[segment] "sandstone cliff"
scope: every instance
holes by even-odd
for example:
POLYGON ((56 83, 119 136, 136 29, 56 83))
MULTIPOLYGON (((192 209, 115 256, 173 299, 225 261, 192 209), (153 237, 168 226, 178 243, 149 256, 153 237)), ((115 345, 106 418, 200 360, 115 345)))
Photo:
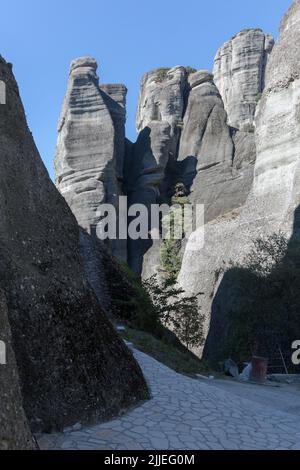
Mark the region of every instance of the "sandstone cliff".
MULTIPOLYGON (((179 183, 184 184, 189 194, 189 200, 195 204, 205 204, 205 219, 207 223, 223 215, 242 207, 248 197, 253 181, 256 150, 254 131, 254 116, 257 104, 264 86, 266 65, 274 43, 271 37, 259 30, 251 29, 240 33, 217 52, 214 69, 215 77, 207 71, 196 71, 181 66, 170 69, 157 69, 143 76, 137 116, 137 127, 140 133, 137 143, 129 147, 124 164, 130 168, 125 183, 131 202, 146 202, 151 204, 169 200, 174 192, 174 187, 179 183)), ((129 263, 135 271, 148 277, 160 268, 160 243, 150 241, 145 243, 137 242, 129 243, 129 263)))
POLYGON ((221 94, 228 117, 228 121, 229 125, 240 130, 244 130, 253 129, 255 112, 257 103, 263 91, 265 83, 265 71, 269 56, 272 50, 274 44, 274 40, 270 35, 266 35, 259 29, 248 29, 240 32, 220 48, 215 59, 213 73, 215 83, 221 94))
MULTIPOLYGON (((202 301, 202 308, 207 316, 207 326, 209 333, 206 349, 206 356, 213 361, 216 357, 216 344, 221 341, 224 330, 224 320, 230 308, 232 286, 223 275, 231 260, 242 262, 252 246, 252 242, 260 235, 264 236, 281 230, 290 235, 294 228, 295 212, 299 204, 299 113, 300 85, 298 67, 300 59, 299 37, 300 11, 300 2, 296 0, 282 22, 279 41, 274 48, 267 65, 264 91, 257 110, 255 122, 256 128, 255 139, 257 150, 254 182, 249 196, 239 215, 216 220, 205 227, 205 245, 203 249, 192 252, 187 248, 184 258, 180 278, 180 284, 191 292, 201 289, 206 294, 202 301), (216 295, 218 299, 212 306, 212 302, 216 295)), ((195 233, 194 238, 200 235, 195 233)))
MULTIPOLYGON (((0 107, 0 210, 1 216, 0 243, 0 286, 6 298, 7 312, 13 339, 12 343, 18 367, 25 411, 33 430, 49 431, 63 428, 81 421, 106 419, 147 396, 147 388, 141 372, 131 353, 114 331, 88 284, 83 271, 79 249, 79 230, 75 219, 66 203, 51 181, 40 158, 27 124, 17 85, 10 66, 1 58, 0 63, 0 80, 5 81, 7 92, 6 105, 0 107)), ((75 72, 75 81, 84 82, 91 95, 90 107, 94 108, 94 62, 86 64, 88 80, 75 72)), ((92 179, 90 189, 92 205, 101 198, 103 184, 92 179)), ((85 130, 91 136, 91 146, 96 136, 93 128, 94 120, 87 115, 85 130)), ((89 157, 83 179, 94 173, 89 157)), ((66 122, 67 129, 82 128, 74 116, 74 122, 66 122)), ((61 166, 63 179, 67 171, 72 179, 72 162, 69 168, 61 166)), ((112 119, 108 119, 105 129, 110 133, 113 129, 112 119)), ((75 135, 68 140, 68 146, 73 149, 75 135)), ((76 167, 77 160, 75 151, 70 158, 76 167)), ((93 218, 93 209, 87 209, 89 218, 93 218)), ((107 165, 101 159, 98 166, 103 168, 107 165)), ((76 105, 78 97, 75 92, 73 99, 76 105)), ((78 178, 75 183, 80 187, 78 178)))
MULTIPOLYGON (((117 208, 117 198, 123 191, 128 197, 130 206, 139 202, 149 208, 153 204, 170 201, 177 183, 184 184, 191 202, 205 205, 205 219, 207 223, 244 205, 252 186, 256 156, 254 129, 254 115, 265 81, 265 70, 274 41, 260 30, 250 29, 238 34, 218 51, 215 61, 214 76, 207 71, 196 71, 190 67, 159 68, 145 74, 142 79, 137 115, 138 140, 134 144, 125 140, 125 88, 120 85, 99 85, 95 60, 88 57, 75 60, 71 66, 69 82, 59 126, 59 136, 55 163, 58 187, 70 206, 80 226, 95 237, 95 227, 99 221, 98 208, 102 202, 112 202, 117 208)), ((161 269, 160 243, 149 240, 129 240, 127 248, 121 240, 112 244, 112 252, 122 258, 127 259, 130 267, 137 273, 147 277, 161 269)), ((102 265, 86 239, 82 244, 83 257, 88 260, 86 267, 89 279, 100 299, 104 300, 105 280, 101 275, 102 265)))
MULTIPOLYGON (((97 223, 97 206, 102 202, 116 201, 111 195, 119 196, 122 191, 128 196, 130 205, 138 203, 150 208, 152 204, 171 201, 177 183, 183 184, 192 203, 205 205, 205 246, 199 249, 201 233, 194 232, 191 243, 182 246, 183 260, 179 283, 189 293, 205 292, 200 305, 206 316, 206 325, 209 336, 207 351, 212 337, 220 330, 211 323, 212 303, 231 260, 242 261, 252 245, 252 240, 262 233, 273 232, 284 224, 288 232, 297 198, 297 157, 298 145, 297 122, 297 83, 298 78, 297 63, 299 52, 297 43, 298 1, 294 3, 282 24, 280 42, 274 47, 274 39, 259 29, 243 30, 220 48, 215 59, 213 73, 181 66, 153 70, 142 77, 137 116, 138 139, 136 143, 127 141, 124 132, 124 86, 98 84, 94 59, 82 58, 73 63, 60 127, 56 165, 58 187, 68 202, 81 227, 90 234, 97 223), (90 143, 89 126, 93 126, 94 140, 90 143), (110 167, 109 173, 105 173, 102 165, 110 167), (90 92, 93 98, 91 108, 89 100, 90 92), (91 163, 86 174, 86 161, 91 163), (102 121, 101 132, 97 123, 102 121)), ((129 240, 126 252, 129 265, 137 273, 147 277, 161 270, 161 243, 150 240, 129 240)), ((82 251, 89 279, 100 300, 106 288, 103 266, 85 234, 82 239, 82 251)), ((125 248, 117 244, 117 251, 125 248)))
MULTIPOLYGON (((125 108, 127 89, 122 85, 107 85, 99 86, 99 79, 96 73, 97 69, 97 63, 93 58, 83 57, 73 61, 71 65, 67 91, 64 101, 58 128, 58 139, 55 163, 57 186, 71 208, 81 228, 93 235, 100 219, 99 208, 102 203, 110 203, 118 207, 118 197, 121 193, 121 185, 123 177, 123 164, 125 148, 125 121, 126 113, 125 108)), ((126 244, 120 241, 112 243, 112 251, 119 258, 126 259, 126 244)))

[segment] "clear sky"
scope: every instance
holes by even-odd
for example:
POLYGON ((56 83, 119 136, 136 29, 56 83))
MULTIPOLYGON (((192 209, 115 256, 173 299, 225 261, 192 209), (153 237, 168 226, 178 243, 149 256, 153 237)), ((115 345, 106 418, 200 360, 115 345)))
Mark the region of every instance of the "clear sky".
POLYGON ((277 37, 280 20, 292 1, 290 0, 111 0, 0 0, 0 54, 8 61, 14 63, 14 71, 18 81, 29 124, 42 157, 52 178, 53 174, 52 164, 56 141, 56 128, 67 80, 69 64, 73 58, 84 55, 92 55, 98 60, 99 72, 101 83, 125 83, 129 90, 127 112, 127 136, 135 141, 135 116, 141 75, 155 67, 182 65, 211 69, 215 53, 222 43, 244 28, 259 27, 277 37))

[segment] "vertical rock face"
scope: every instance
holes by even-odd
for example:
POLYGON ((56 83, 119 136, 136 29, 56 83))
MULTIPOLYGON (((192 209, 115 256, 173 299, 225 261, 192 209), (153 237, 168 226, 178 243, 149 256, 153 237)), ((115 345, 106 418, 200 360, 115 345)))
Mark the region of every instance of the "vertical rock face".
MULTIPOLYGON (((126 180, 126 187, 129 206, 136 204, 143 204, 148 210, 148 214, 151 214, 151 206, 158 203, 160 196, 160 189, 165 177, 165 170, 170 157, 170 149, 172 144, 171 127, 167 121, 152 121, 140 133, 137 141, 131 149, 131 155, 127 155, 125 168, 126 180)), ((155 260, 159 253, 159 244, 155 244, 150 240, 128 240, 128 259, 129 265, 134 272, 141 274, 146 263, 144 258, 148 252, 149 259, 155 260)), ((147 219, 150 227, 150 218, 147 219)))
MULTIPOLYGON (((209 222, 244 205, 252 187, 256 154, 254 130, 254 117, 257 103, 264 86, 265 68, 274 41, 260 30, 247 30, 240 33, 221 48, 217 55, 214 68, 214 76, 204 69, 193 73, 185 67, 176 67, 172 69, 157 69, 143 76, 137 116, 137 129, 141 132, 138 141, 127 154, 125 166, 135 169, 129 176, 130 183, 128 191, 133 197, 133 202, 144 202, 146 187, 149 194, 149 181, 151 181, 151 203, 159 202, 159 196, 168 199, 176 183, 184 183, 189 193, 189 200, 195 204, 205 204, 205 221, 209 222), (158 151, 160 157, 154 155, 158 151)), ((138 260, 136 265, 137 243, 129 246, 129 262, 132 267, 147 276, 156 271, 159 266, 159 244, 150 242, 139 251, 138 260)))
MULTIPOLYGON (((237 193, 228 201, 230 191, 236 193, 239 187, 233 183, 241 177, 236 170, 235 175, 232 166, 234 155, 234 147, 230 129, 226 123, 227 117, 220 94, 213 81, 213 76, 206 71, 199 71, 189 76, 190 89, 187 107, 183 122, 183 129, 180 142, 178 161, 179 165, 178 177, 182 179, 185 185, 191 191, 190 198, 191 202, 205 205, 206 219, 210 220, 225 212, 237 207, 238 199, 237 193), (235 187, 235 192, 229 188, 230 179, 235 187)), ((245 192, 248 189, 244 187, 245 192)))
MULTIPOLYGON (((95 60, 88 57, 75 60, 71 65, 70 78, 59 127, 59 136, 55 163, 58 187, 70 206, 81 227, 95 238, 95 228, 99 220, 98 209, 102 203, 111 202, 117 206, 117 196, 121 195, 120 182, 128 197, 130 206, 137 203, 143 204, 149 209, 152 204, 169 200, 177 183, 184 183, 190 193, 191 202, 205 205, 206 222, 244 205, 252 184, 256 151, 253 130, 253 118, 257 102, 257 95, 263 89, 265 65, 272 41, 258 29, 239 33, 225 48, 231 51, 224 60, 224 51, 220 50, 215 66, 216 76, 221 92, 217 89, 213 75, 206 71, 195 72, 189 67, 160 68, 145 74, 142 80, 137 116, 138 141, 134 144, 126 142, 124 126, 125 121, 126 89, 121 85, 99 85, 95 60), (239 121, 233 129, 228 123, 226 111, 234 101, 236 107, 234 111, 239 121), (228 97, 225 87, 232 89, 233 95, 228 97), (248 86, 250 91, 241 94, 248 86)), ((147 277, 157 270, 160 264, 160 244, 147 240, 129 240, 128 247, 121 240, 112 244, 112 252, 125 259, 127 254, 129 264, 134 271, 147 277)), ((89 240, 83 236, 81 246, 89 279, 99 298, 103 299, 101 288, 104 281, 101 275, 102 265, 98 259, 89 240)))
POLYGON ((20 389, 19 376, 12 344, 12 340, 5 296, 0 290, 0 328, 1 340, 6 346, 6 365, 0 364, 0 371, 0 450, 31 450, 35 448, 35 445, 29 429, 23 408, 23 403, 20 389))
MULTIPOLYGON (((187 89, 187 70, 183 67, 175 67, 170 69, 156 69, 144 75, 142 79, 140 96, 137 115, 137 127, 139 134, 137 142, 128 148, 125 164, 125 184, 130 206, 137 203, 143 204, 150 210, 152 204, 158 203, 161 195, 166 193, 170 188, 172 176, 166 171, 167 167, 172 168, 176 163, 187 89)), ((158 269, 160 261, 160 243, 154 242, 150 240, 128 240, 128 261, 131 268, 137 273, 147 277, 158 269)))
MULTIPOLYGON (((1 58, 0 63, 0 79, 6 83, 6 105, 0 107, 0 212, 1 216, 0 239, 0 286, 6 297, 7 310, 21 383, 25 411, 34 431, 43 430, 49 431, 93 419, 106 419, 128 406, 147 396, 147 388, 140 370, 132 356, 113 329, 87 282, 83 270, 79 250, 79 230, 75 219, 63 198, 52 183, 41 160, 27 125, 17 86, 9 65, 1 58)), ((94 63, 84 63, 86 74, 77 73, 81 68, 73 67, 76 84, 84 83, 92 96, 96 92, 94 88, 94 63)), ((93 131, 93 121, 88 115, 86 132, 91 132, 91 143, 95 137, 93 131)), ((67 165, 61 164, 61 174, 67 191, 65 178, 67 165)), ((72 154, 70 166, 78 164, 76 152, 72 154)), ((68 142, 68 148, 73 148, 75 135, 68 142)), ((65 126, 71 129, 78 124, 70 122, 65 126)), ((84 176, 94 172, 89 165, 84 176)), ((78 97, 75 93, 72 99, 76 105, 78 97)), ((69 165, 70 177, 74 174, 69 165)), ((89 106, 94 107, 92 98, 89 106)), ((108 131, 112 129, 109 120, 108 131)))
POLYGON ((275 42, 272 37, 263 33, 261 29, 250 29, 248 30, 243 30, 220 48, 215 59, 213 74, 215 83, 221 94, 228 116, 228 122, 230 126, 242 130, 246 130, 253 128, 256 106, 264 87, 264 82, 265 70, 268 58, 275 42))
POLYGON ((101 84, 100 87, 103 93, 103 98, 112 118, 115 132, 115 145, 116 167, 116 175, 119 182, 123 182, 124 177, 123 173, 125 150, 125 133, 126 111, 126 104, 127 88, 122 84, 101 84))
POLYGON ((264 204, 270 214, 284 213, 292 200, 293 191, 299 192, 299 188, 295 187, 300 153, 300 75, 299 71, 300 51, 299 41, 300 37, 300 4, 296 0, 282 21, 279 41, 275 46, 267 67, 266 80, 266 88, 259 106, 256 121, 257 130, 256 135, 257 152, 258 152, 255 175, 254 193, 260 199, 264 199, 264 204))
POLYGON ((167 122, 171 127, 171 142, 170 151, 175 156, 177 149, 178 141, 180 134, 180 127, 183 118, 185 103, 185 95, 187 84, 187 70, 183 67, 180 66, 168 69, 156 69, 144 75, 141 84, 141 91, 139 101, 137 116, 137 130, 140 132, 149 125, 152 121, 167 122))
MULTIPOLYGON (((216 345, 223 340, 226 330, 226 316, 230 311, 233 288, 229 273, 223 276, 231 261, 242 263, 253 246, 253 240, 260 236, 267 236, 279 231, 285 231, 288 236, 293 232, 295 220, 300 201, 300 181, 299 177, 300 157, 300 77, 299 73, 300 51, 300 1, 296 0, 282 21, 279 41, 275 46, 268 62, 266 71, 265 88, 257 110, 255 125, 256 129, 255 138, 257 150, 254 183, 248 199, 238 215, 211 222, 205 228, 205 246, 195 252, 188 248, 185 253, 180 278, 180 284, 190 292, 204 291, 205 295, 201 302, 203 311, 209 312, 207 319, 208 339, 205 352, 207 358, 214 364, 218 361, 216 345)), ((194 236, 194 242, 201 235, 196 232, 194 236)))
MULTIPOLYGON (((80 226, 90 234, 94 233, 100 218, 98 211, 101 204, 110 203, 118 208, 118 197, 120 193, 125 146, 125 110, 126 88, 122 85, 104 85, 100 88, 96 72, 97 64, 95 60, 89 57, 83 57, 73 61, 71 65, 68 87, 64 102, 58 129, 59 133, 55 163, 57 186, 72 210, 80 226)), ((112 247, 114 254, 121 258, 126 258, 126 244, 115 242, 112 247)))
POLYGON ((220 94, 213 81, 213 77, 208 71, 200 71, 193 74, 189 77, 190 92, 188 98, 188 103, 183 122, 183 130, 180 141, 179 160, 183 160, 188 156, 197 156, 199 161, 196 170, 200 171, 207 167, 213 166, 220 163, 227 162, 231 162, 233 155, 232 141, 226 121, 227 117, 220 94))

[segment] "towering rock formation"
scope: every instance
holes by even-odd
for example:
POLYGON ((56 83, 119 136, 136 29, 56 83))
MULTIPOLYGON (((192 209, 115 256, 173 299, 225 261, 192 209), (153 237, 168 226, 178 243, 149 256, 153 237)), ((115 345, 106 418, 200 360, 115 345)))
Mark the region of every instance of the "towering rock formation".
POLYGON ((215 58, 213 74, 215 83, 219 90, 223 100, 228 116, 228 124, 232 127, 242 130, 249 130, 253 129, 256 106, 264 87, 266 65, 274 44, 273 38, 269 35, 265 35, 261 29, 248 29, 240 32, 220 48, 215 58))
MULTIPOLYGON (((49 431, 92 419, 106 419, 147 396, 147 388, 141 372, 131 353, 114 331, 88 284, 83 271, 79 250, 79 230, 75 219, 65 201, 52 183, 40 158, 27 124, 17 85, 10 66, 1 58, 0 63, 0 79, 6 83, 6 105, 0 106, 0 212, 1 216, 0 239, 0 287, 6 298, 7 313, 12 335, 12 342, 19 372, 25 412, 34 431, 40 430, 49 431)), ((91 95, 90 105, 93 109, 94 77, 94 63, 85 63, 88 78, 75 75, 74 80, 85 83, 91 95)), ((94 120, 87 117, 85 131, 90 133, 91 143, 96 136, 93 131, 94 120)), ((95 201, 101 192, 94 180, 91 184, 91 202, 95 201)), ((0 321, 8 331, 5 306, 1 306, 0 321)), ((27 438, 25 427, 24 434, 15 437, 20 444, 27 438)), ((74 122, 68 122, 68 129, 77 128, 76 117, 74 122)), ((75 135, 68 142, 68 148, 73 148, 75 135)), ((71 159, 76 168, 77 159, 75 151, 71 159)), ((20 401, 15 401, 16 412, 22 417, 18 410, 20 401)), ((89 165, 83 177, 93 172, 89 165)), ((109 119, 107 131, 111 131, 113 127, 109 119)), ((7 376, 8 385, 13 384, 11 378, 7 376)), ((75 103, 78 97, 75 93, 72 99, 75 103)), ((69 167, 70 178, 74 171, 69 167)), ((15 397, 18 392, 15 386, 15 397)))
MULTIPOLYGON (((194 252, 195 243, 187 247, 179 280, 182 286, 190 292, 206 292, 201 302, 203 311, 207 313, 207 326, 209 333, 206 349, 206 356, 212 361, 217 360, 217 344, 224 339, 226 320, 232 300, 232 285, 229 281, 228 275, 224 276, 224 270, 228 269, 230 261, 242 263, 252 246, 253 241, 260 235, 266 236, 283 229, 289 236, 294 228, 296 215, 300 200, 299 194, 300 136, 299 116, 300 102, 300 77, 299 72, 300 50, 299 46, 300 36, 300 0, 295 0, 282 22, 279 41, 274 48, 267 65, 264 91, 256 115, 256 132, 255 136, 257 151, 254 183, 250 194, 239 216, 223 218, 214 221, 205 227, 205 246, 194 252), (216 297, 215 301, 212 309, 212 300, 216 297)), ((195 242, 200 235, 196 232, 193 237, 195 242)))
POLYGON ((185 106, 185 96, 187 89, 187 70, 183 67, 179 66, 168 69, 156 69, 144 75, 141 82, 141 88, 137 116, 137 131, 141 132, 153 122, 165 122, 169 124, 171 128, 170 137, 171 137, 170 146, 171 155, 176 156, 178 142, 185 106))
MULTIPOLYGON (((151 71, 142 77, 137 117, 138 140, 134 145, 125 139, 125 88, 121 85, 99 85, 95 60, 89 57, 78 59, 72 62, 68 88, 63 107, 59 128, 57 152, 55 163, 58 187, 74 213, 81 228, 93 237, 82 236, 81 246, 88 277, 100 300, 104 300, 103 264, 95 252, 96 226, 100 219, 98 209, 102 203, 111 202, 117 207, 122 188, 128 197, 129 206, 143 203, 149 210, 152 204, 170 201, 176 183, 185 183, 191 203, 205 204, 206 223, 240 207, 245 203, 252 185, 256 152, 254 136, 253 118, 259 94, 263 90, 265 66, 273 41, 259 30, 248 30, 240 33, 218 52, 214 67, 220 92, 215 84, 213 75, 206 71, 195 71, 189 67, 162 68, 151 71), (232 114, 233 118, 227 116, 226 109, 232 114), (230 88, 232 95, 226 91, 230 88)), ((135 272, 147 277, 160 268, 160 243, 151 240, 149 235, 149 240, 129 240, 127 248, 122 239, 112 245, 112 252, 125 259, 127 254, 129 264, 135 272)))
MULTIPOLYGON (((183 183, 193 204, 204 204, 206 228, 209 250, 203 249, 196 258, 188 243, 180 279, 183 286, 188 292, 199 292, 199 276, 202 277, 207 295, 203 300, 204 308, 209 312, 212 297, 219 278, 220 266, 224 267, 222 250, 218 256, 218 237, 224 234, 223 224, 239 224, 239 215, 244 207, 246 212, 246 202, 253 185, 256 148, 254 115, 265 85, 265 75, 274 42, 272 38, 258 29, 243 30, 219 49, 215 61, 213 75, 204 70, 196 71, 180 66, 168 69, 156 69, 148 73, 142 78, 137 117, 138 141, 134 144, 126 140, 124 134, 124 95, 119 86, 99 86, 95 73, 95 61, 87 57, 74 62, 71 68, 70 80, 62 116, 56 163, 59 187, 68 202, 81 226, 86 230, 97 223, 96 208, 105 201, 104 192, 105 187, 113 188, 108 194, 108 201, 112 200, 109 194, 119 194, 116 182, 123 181, 123 187, 129 199, 129 205, 144 204, 149 210, 152 204, 170 201, 176 184, 183 183), (81 178, 86 158, 90 161, 89 172, 93 172, 92 181, 98 173, 98 160, 115 162, 110 173, 98 192, 90 184, 90 178, 81 178), (90 146, 85 118, 93 122, 93 132, 97 137, 90 146), (98 130, 98 119, 103 119, 107 127, 105 133, 98 130), (93 107, 89 109, 89 90, 93 90, 93 107), (82 204, 86 207, 86 213, 92 208, 92 216, 85 217, 82 204), (188 276, 186 269, 195 271, 188 276)), ((147 240, 129 240, 127 250, 129 264, 134 271, 147 277, 160 269, 161 244, 150 239, 147 240)), ((82 246, 89 278, 100 299, 102 295, 99 291, 101 266, 97 260, 95 252, 85 240, 82 246)), ((261 165, 258 161, 256 169, 257 174, 261 165)), ((248 214, 242 226, 247 226, 248 214)), ((253 190, 250 199, 254 197, 253 190)))
MULTIPOLYGON (((266 63, 273 44, 272 38, 264 34, 259 30, 248 30, 240 33, 223 47, 217 54, 214 69, 215 76, 204 70, 194 72, 183 67, 176 67, 172 69, 157 69, 143 76, 137 116, 137 127, 140 133, 137 143, 129 148, 124 165, 130 168, 125 179, 130 202, 145 202, 145 190, 149 204, 168 200, 176 183, 184 183, 189 193, 189 200, 195 204, 205 204, 205 221, 209 222, 243 206, 249 194, 253 180, 256 151, 253 120, 258 100, 263 89, 266 63)), ((137 242, 129 243, 129 262, 135 271, 147 277, 157 271, 160 265, 160 244, 149 241, 145 243, 137 242)))
POLYGON ((283 218, 291 204, 292 215, 298 201, 299 192, 298 169, 300 161, 300 74, 299 70, 300 54, 299 40, 300 36, 300 2, 296 0, 282 21, 280 32, 280 38, 274 49, 268 64, 266 76, 266 88, 261 100, 256 119, 256 128, 257 161, 255 172, 254 193, 259 200, 264 201, 262 211, 267 217, 283 218))
POLYGON ((247 133, 241 134, 232 130, 227 124, 227 117, 221 97, 213 81, 213 76, 206 71, 199 71, 189 76, 190 91, 188 97, 187 107, 184 118, 178 158, 178 179, 182 180, 190 191, 190 202, 205 205, 205 217, 207 222, 242 205, 245 201, 249 193, 253 175, 253 164, 255 160, 255 147, 249 144, 249 138, 247 133), (247 143, 243 148, 242 139, 246 139, 247 143))
POLYGON ((22 398, 20 388, 18 371, 13 349, 10 327, 8 318, 6 301, 4 293, 0 290, 0 333, 1 339, 6 347, 6 364, 0 364, 0 450, 31 450, 36 448, 28 426, 23 408, 22 398))
MULTIPOLYGON (((140 134, 136 143, 127 155, 125 168, 126 180, 126 188, 128 196, 128 203, 131 208, 136 204, 143 204, 148 210, 148 214, 151 215, 151 205, 159 203, 160 189, 165 177, 165 170, 169 160, 170 154, 170 150, 172 143, 171 126, 165 121, 160 122, 152 121, 140 134)), ((128 261, 131 268, 136 273, 141 274, 144 264, 144 258, 148 252, 149 259, 155 263, 159 248, 159 244, 153 243, 149 236, 148 240, 138 240, 128 239, 128 261)), ((147 221, 150 228, 150 216, 147 221)))
MULTIPOLYGON (((127 89, 122 85, 103 85, 100 89, 97 73, 97 63, 92 57, 84 57, 74 60, 71 65, 69 81, 58 128, 59 133, 55 163, 57 186, 71 208, 81 228, 91 235, 95 233, 101 216, 98 211, 101 204, 109 203, 118 208, 118 197, 121 193, 120 185, 123 178, 123 164, 125 148, 125 123, 126 113, 125 108, 127 89)), ((112 242, 112 251, 119 258, 126 259, 126 243, 120 242, 112 242)))
MULTIPOLYGON (((117 84, 99 85, 99 79, 96 73, 97 65, 95 59, 88 57, 83 57, 73 61, 70 68, 70 73, 66 95, 64 101, 58 128, 59 133, 55 160, 56 180, 57 186, 74 214, 81 229, 81 250, 88 279, 101 303, 106 303, 107 281, 104 275, 105 268, 102 255, 99 258, 97 227, 102 215, 99 211, 101 204, 112 204, 119 215, 119 197, 122 193, 125 144, 126 100, 127 90, 124 85, 117 84)), ((122 260, 127 260, 127 240, 110 240, 110 249, 115 256, 122 260)))
MULTIPOLYGON (((170 69, 156 69, 146 74, 142 79, 140 96, 137 115, 137 128, 139 135, 137 142, 133 145, 128 146, 125 164, 125 184, 130 206, 137 203, 144 204, 149 210, 151 205, 159 202, 162 195, 166 195, 171 186, 174 169, 176 163, 187 89, 187 70, 183 67, 175 67, 170 69)), ((154 241, 150 240, 128 240, 128 259, 130 267, 138 274, 142 274, 146 277, 156 271, 160 264, 160 244, 154 241)))

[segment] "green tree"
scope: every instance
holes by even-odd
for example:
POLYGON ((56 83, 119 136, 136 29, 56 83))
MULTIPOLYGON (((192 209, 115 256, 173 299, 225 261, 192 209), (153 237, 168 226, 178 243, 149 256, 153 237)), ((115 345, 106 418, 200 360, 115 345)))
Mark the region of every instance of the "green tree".
POLYGON ((184 290, 176 286, 174 278, 168 277, 159 282, 156 274, 142 284, 151 298, 154 306, 157 312, 158 317, 163 324, 171 329, 185 346, 189 349, 202 346, 204 343, 204 329, 203 331, 204 318, 199 311, 198 300, 198 296, 186 296, 184 290))

